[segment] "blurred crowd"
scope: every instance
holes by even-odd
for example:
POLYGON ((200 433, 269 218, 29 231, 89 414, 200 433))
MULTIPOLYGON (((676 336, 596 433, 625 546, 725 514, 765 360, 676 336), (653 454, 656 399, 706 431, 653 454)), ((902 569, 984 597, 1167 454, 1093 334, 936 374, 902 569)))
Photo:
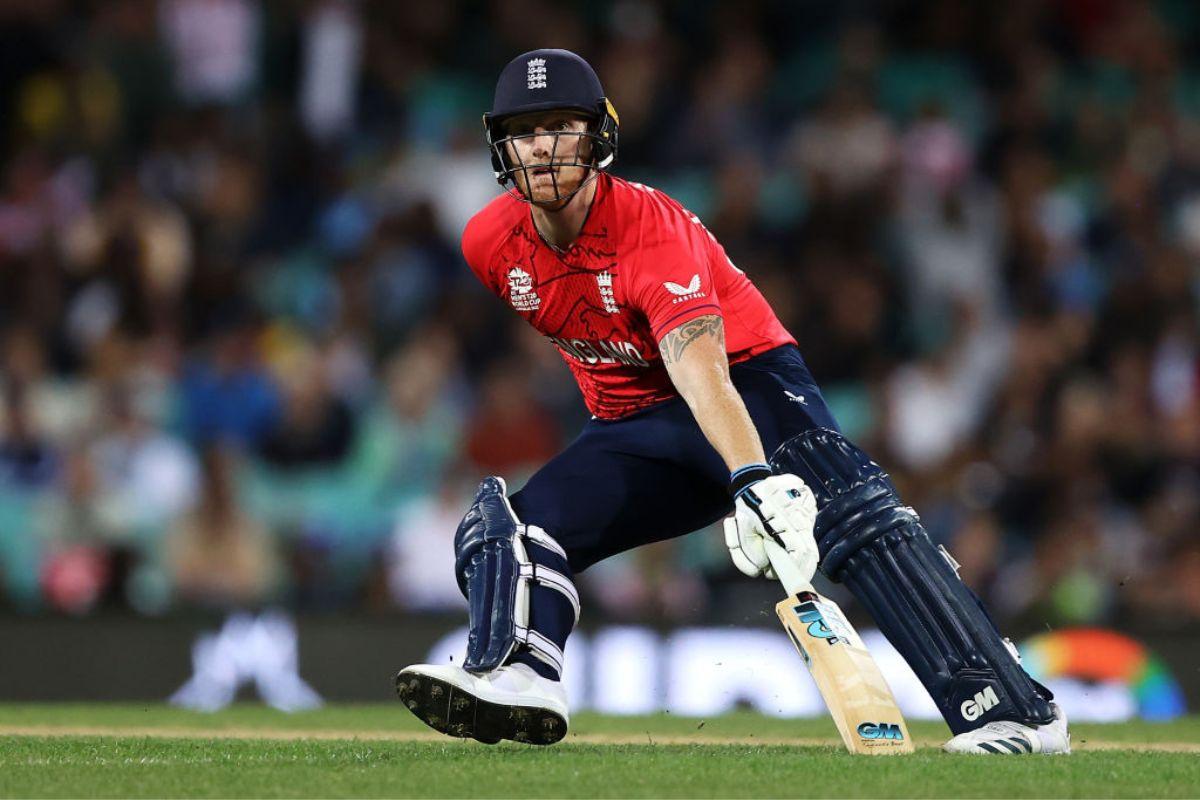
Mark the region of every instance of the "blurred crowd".
MULTIPOLYGON (((617 174, 655 185, 698 213, 791 329, 843 428, 881 462, 1000 619, 1043 624, 1200 621, 1200 30, 1200 5, 1178 1, 648 2, 253 0, 5 0, 0 18, 0 607, 81 614, 112 606, 144 613, 285 603, 296 609, 463 609, 451 568, 451 535, 481 474, 504 474, 513 488, 570 440, 587 416, 557 352, 475 282, 457 251, 461 227, 496 192, 479 124, 499 68, 517 53, 543 45, 571 48, 593 61, 622 119, 617 174)), ((711 531, 602 563, 583 576, 592 607, 618 618, 698 619, 746 591, 711 531)))

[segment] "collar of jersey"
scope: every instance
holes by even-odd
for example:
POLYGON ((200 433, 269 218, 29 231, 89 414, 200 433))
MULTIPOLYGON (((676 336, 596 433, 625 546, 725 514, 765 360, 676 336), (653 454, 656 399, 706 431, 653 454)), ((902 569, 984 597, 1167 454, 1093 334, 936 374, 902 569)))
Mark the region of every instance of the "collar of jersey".
POLYGON ((564 256, 569 254, 572 248, 576 247, 583 238, 590 233, 592 228, 599 224, 600 208, 603 201, 607 199, 610 186, 611 176, 602 171, 595 179, 596 191, 579 232, 571 245, 564 249, 559 248, 546 240, 539 229, 534 220, 530 208, 528 220, 538 239, 552 252, 558 256, 564 256))

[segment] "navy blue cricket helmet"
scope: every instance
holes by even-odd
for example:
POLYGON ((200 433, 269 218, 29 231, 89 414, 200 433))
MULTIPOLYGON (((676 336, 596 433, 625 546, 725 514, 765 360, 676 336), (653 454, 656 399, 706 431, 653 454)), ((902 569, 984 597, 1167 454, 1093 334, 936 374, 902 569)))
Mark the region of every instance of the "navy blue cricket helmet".
POLYGON ((555 136, 570 135, 583 136, 591 141, 590 161, 564 165, 586 167, 592 170, 592 175, 570 194, 575 193, 601 171, 607 170, 616 159, 619 117, 604 92, 598 77, 587 61, 571 51, 560 49, 539 49, 522 54, 508 63, 501 72, 496 87, 491 111, 482 115, 495 177, 506 188, 516 172, 539 166, 533 164, 511 163, 505 144, 521 135, 506 135, 503 123, 516 116, 532 112, 569 109, 587 116, 591 120, 586 134, 564 133, 555 136))

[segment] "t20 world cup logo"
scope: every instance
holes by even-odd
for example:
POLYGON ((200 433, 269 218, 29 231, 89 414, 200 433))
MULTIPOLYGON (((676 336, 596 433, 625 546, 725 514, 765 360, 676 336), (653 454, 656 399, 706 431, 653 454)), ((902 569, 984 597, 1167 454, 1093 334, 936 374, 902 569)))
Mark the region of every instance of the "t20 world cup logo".
POLYGON ((530 274, 519 267, 514 266, 507 274, 509 285, 510 302, 517 311, 534 311, 540 307, 540 298, 534 289, 533 279, 530 274))

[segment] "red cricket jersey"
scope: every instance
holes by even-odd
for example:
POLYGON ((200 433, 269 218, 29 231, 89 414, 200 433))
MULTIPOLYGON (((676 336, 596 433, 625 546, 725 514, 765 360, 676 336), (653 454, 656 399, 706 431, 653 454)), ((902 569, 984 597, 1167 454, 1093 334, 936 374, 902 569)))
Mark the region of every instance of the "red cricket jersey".
POLYGON ((561 254, 542 241, 534 226, 529 205, 506 193, 496 198, 470 220, 463 234, 462 249, 467 262, 481 281, 556 345, 578 383, 589 411, 598 418, 615 419, 678 395, 658 353, 657 343, 665 333, 695 317, 714 314, 723 317, 729 362, 736 363, 781 345, 794 342, 758 290, 728 258, 724 250, 699 219, 661 191, 601 173, 591 210, 575 243, 561 254))

